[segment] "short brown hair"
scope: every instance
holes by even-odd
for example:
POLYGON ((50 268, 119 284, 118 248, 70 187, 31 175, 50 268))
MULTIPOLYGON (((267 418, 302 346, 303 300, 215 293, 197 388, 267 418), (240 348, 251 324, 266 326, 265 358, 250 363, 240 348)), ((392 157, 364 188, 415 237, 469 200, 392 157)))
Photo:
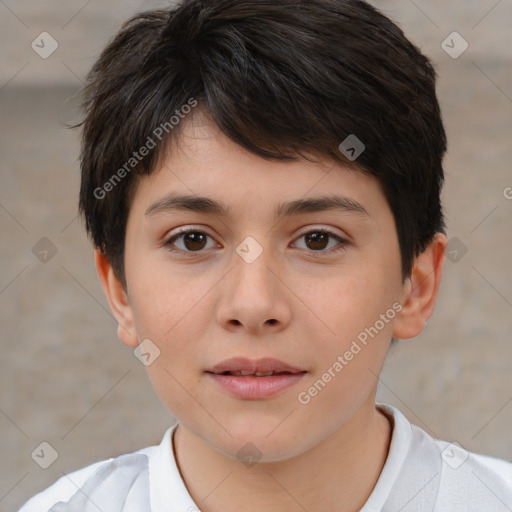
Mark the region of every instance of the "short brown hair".
POLYGON ((415 256, 422 252, 437 232, 445 230, 440 195, 443 179, 442 159, 446 149, 446 138, 435 90, 436 74, 429 60, 406 38, 400 28, 368 3, 360 0, 271 0, 186 0, 172 8, 141 13, 129 20, 104 50, 87 77, 84 98, 85 117, 82 124, 80 212, 84 217, 88 234, 109 259, 118 278, 125 284, 124 263, 125 232, 130 200, 136 188, 136 173, 151 174, 169 142, 178 140, 181 125, 169 123, 193 98, 231 140, 263 158, 286 160, 302 158, 304 154, 328 158, 375 176, 380 182, 395 219, 401 253, 403 277, 409 276, 415 256), (133 153, 148 144, 158 126, 168 128, 160 141, 145 157, 127 167, 133 153), (354 135, 364 144, 364 152, 353 162, 339 147, 341 142, 354 135), (108 194, 97 196, 107 183, 108 194))

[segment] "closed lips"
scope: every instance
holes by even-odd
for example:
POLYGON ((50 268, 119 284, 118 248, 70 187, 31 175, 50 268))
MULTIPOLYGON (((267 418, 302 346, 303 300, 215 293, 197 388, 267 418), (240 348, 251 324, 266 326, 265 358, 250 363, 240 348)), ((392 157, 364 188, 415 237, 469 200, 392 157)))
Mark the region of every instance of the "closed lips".
POLYGON ((304 373, 302 372, 286 372, 288 371, 277 372, 273 371, 265 372, 239 371, 226 371, 217 374, 221 375, 244 376, 251 376, 264 377, 269 376, 289 374, 298 373, 304 373))
POLYGON ((207 370, 207 373, 219 375, 227 375, 243 377, 250 376, 264 377, 269 376, 305 373, 305 371, 276 359, 270 358, 264 358, 257 360, 252 360, 241 357, 236 357, 224 361, 207 370))

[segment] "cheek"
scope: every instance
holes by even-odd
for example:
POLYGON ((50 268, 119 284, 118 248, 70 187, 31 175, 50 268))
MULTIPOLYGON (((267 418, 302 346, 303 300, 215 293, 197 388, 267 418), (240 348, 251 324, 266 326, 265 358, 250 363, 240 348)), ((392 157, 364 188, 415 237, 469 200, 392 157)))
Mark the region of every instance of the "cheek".
POLYGON ((395 278, 390 272, 362 263, 358 269, 353 267, 344 276, 342 269, 337 279, 325 279, 323 283, 316 281, 304 286, 301 292, 308 299, 303 301, 308 305, 307 316, 313 321, 308 321, 304 327, 310 331, 308 335, 314 347, 314 355, 318 365, 316 371, 322 373, 334 364, 338 357, 346 354, 350 366, 380 367, 380 361, 385 358, 388 342, 391 337, 393 322, 396 313, 392 306, 396 299, 396 295, 392 290, 397 287, 390 280, 395 278), (315 325, 317 329, 311 329, 315 325))
POLYGON ((310 412, 314 410, 321 415, 333 410, 339 411, 339 415, 332 418, 333 423, 344 421, 361 406, 375 387, 389 347, 395 310, 392 309, 392 298, 384 285, 375 286, 375 281, 362 276, 360 280, 351 279, 335 288, 329 289, 329 293, 319 295, 317 303, 321 305, 322 317, 330 329, 323 329, 324 335, 310 336, 313 341, 310 350, 314 364, 311 373, 301 387, 302 395, 297 399, 310 412))
POLYGON ((371 284, 375 280, 366 272, 362 272, 355 268, 345 268, 341 267, 333 269, 328 275, 312 280, 298 279, 297 295, 301 302, 297 303, 300 309, 305 308, 307 316, 301 318, 309 318, 308 322, 311 327, 315 322, 318 327, 318 334, 322 337, 327 338, 346 339, 355 333, 359 326, 366 323, 373 313, 374 302, 379 300, 375 290, 370 290, 371 284))
MULTIPOLYGON (((130 284, 133 299, 132 304, 135 320, 139 333, 143 335, 149 333, 164 344, 168 343, 177 338, 176 333, 180 331, 183 324, 187 324, 187 329, 194 328, 195 323, 190 322, 190 318, 197 314, 197 310, 201 309, 204 298, 211 286, 208 280, 182 272, 168 264, 160 262, 147 262, 134 272, 130 284)), ((187 331, 189 336, 193 336, 194 332, 187 331)))

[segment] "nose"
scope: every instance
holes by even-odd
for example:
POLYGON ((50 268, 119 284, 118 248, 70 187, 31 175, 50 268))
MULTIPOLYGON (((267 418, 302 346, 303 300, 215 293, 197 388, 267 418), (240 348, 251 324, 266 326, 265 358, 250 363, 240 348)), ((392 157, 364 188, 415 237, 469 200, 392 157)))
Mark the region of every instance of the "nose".
POLYGON ((243 243, 234 260, 234 267, 224 278, 223 291, 217 312, 218 321, 222 327, 233 332, 242 331, 248 334, 259 335, 271 332, 275 333, 286 328, 291 318, 291 305, 292 295, 282 276, 283 272, 276 271, 280 266, 280 262, 276 261, 270 249, 262 249, 257 257, 245 257, 243 250, 243 243))

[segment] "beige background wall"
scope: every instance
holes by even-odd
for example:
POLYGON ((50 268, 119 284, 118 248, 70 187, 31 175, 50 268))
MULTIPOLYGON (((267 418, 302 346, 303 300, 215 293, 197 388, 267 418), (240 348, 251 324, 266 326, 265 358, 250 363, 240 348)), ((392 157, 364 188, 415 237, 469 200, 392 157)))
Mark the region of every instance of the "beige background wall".
MULTIPOLYGON (((15 511, 28 497, 64 474, 94 461, 156 443, 173 420, 153 392, 142 365, 116 338, 115 326, 93 266, 92 249, 76 216, 79 177, 77 133, 65 130, 60 123, 78 119, 72 96, 98 53, 123 20, 136 11, 166 4, 162 2, 114 1, 1 0, 0 5, 0 315, 1 323, 0 410, 0 512, 15 511), (31 49, 31 42, 45 30, 60 44, 51 56, 44 60, 31 49), (58 451, 58 459, 45 471, 31 457, 32 451, 46 440, 58 451), (44 236, 43 248, 57 252, 45 263, 31 251, 44 236)), ((449 139, 449 153, 446 159, 447 182, 444 194, 450 238, 456 237, 467 251, 458 262, 447 261, 437 311, 420 338, 400 345, 391 353, 380 382, 379 399, 397 406, 412 420, 437 437, 454 440, 470 450, 512 459, 510 432, 512 421, 512 272, 512 203, 503 192, 512 186, 512 64, 512 0, 446 1, 381 0, 372 2, 401 24, 407 35, 432 58, 439 72, 439 94, 449 139), (441 48, 441 42, 455 30, 470 44, 466 52, 455 60, 441 48)))

